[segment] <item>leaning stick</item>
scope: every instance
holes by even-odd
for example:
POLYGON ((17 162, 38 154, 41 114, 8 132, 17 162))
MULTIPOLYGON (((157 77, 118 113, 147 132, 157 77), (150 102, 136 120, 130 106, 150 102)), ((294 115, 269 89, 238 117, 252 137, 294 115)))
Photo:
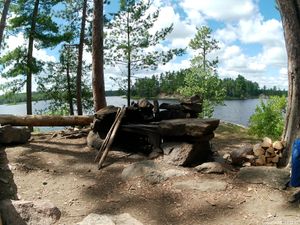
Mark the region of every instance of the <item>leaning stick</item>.
POLYGON ((121 108, 118 108, 118 111, 117 111, 115 119, 112 125, 103 142, 94 160, 94 162, 98 162, 101 156, 101 154, 107 145, 109 139, 116 123, 118 121, 118 117, 119 117, 121 112, 121 108))
POLYGON ((102 165, 108 153, 110 147, 113 142, 115 136, 117 132, 120 125, 122 119, 125 113, 126 112, 125 107, 123 107, 118 118, 111 135, 109 139, 108 143, 102 155, 98 165, 98 169, 101 169, 102 167, 102 165))

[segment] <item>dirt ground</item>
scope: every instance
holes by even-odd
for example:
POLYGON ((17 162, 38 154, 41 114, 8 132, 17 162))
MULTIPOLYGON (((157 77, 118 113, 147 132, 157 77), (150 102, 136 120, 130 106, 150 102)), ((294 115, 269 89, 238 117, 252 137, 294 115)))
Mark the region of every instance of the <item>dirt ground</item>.
MULTIPOLYGON (((229 225, 251 224, 255 225, 300 224, 299 204, 292 204, 287 201, 290 191, 277 190, 258 184, 236 184, 234 180, 236 172, 219 175, 200 174, 187 167, 188 174, 180 177, 173 177, 160 183, 152 185, 139 178, 132 180, 123 180, 121 176, 122 170, 131 163, 141 161, 140 157, 133 157, 127 153, 114 151, 109 154, 106 167, 99 171, 94 163, 95 151, 87 148, 85 138, 71 139, 51 138, 51 134, 35 134, 31 142, 26 145, 7 147, 5 151, 11 167, 19 198, 26 200, 48 199, 56 205, 62 212, 61 218, 57 224, 66 225, 75 224, 91 213, 106 214, 113 214, 128 213, 132 216, 146 225, 229 225), (226 189, 221 191, 202 191, 190 189, 181 189, 176 187, 176 182, 192 180, 196 182, 205 179, 227 182, 226 189)), ((216 136, 212 142, 213 150, 222 155, 246 143, 256 143, 255 139, 246 135, 244 129, 224 124, 216 131, 216 136)), ((161 162, 158 157, 155 162, 161 162)))

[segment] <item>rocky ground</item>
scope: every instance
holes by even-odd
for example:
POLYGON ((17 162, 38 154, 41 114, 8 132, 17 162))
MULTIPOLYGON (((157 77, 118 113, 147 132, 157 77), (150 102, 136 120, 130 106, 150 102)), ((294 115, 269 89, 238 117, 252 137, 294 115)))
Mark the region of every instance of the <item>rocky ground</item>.
MULTIPOLYGON (((288 199, 294 190, 281 190, 285 185, 264 182, 264 177, 255 182, 239 179, 238 169, 225 165, 225 173, 219 174, 206 174, 198 172, 195 168, 187 168, 177 167, 165 164, 160 157, 150 162, 145 156, 117 151, 110 151, 104 168, 99 171, 94 163, 95 151, 86 148, 86 138, 68 139, 54 137, 50 134, 36 134, 30 143, 19 146, 4 147, 0 150, 2 170, 0 179, 1 199, 8 197, 17 197, 23 200, 42 201, 49 200, 61 210, 61 218, 56 224, 66 225, 77 224, 91 213, 102 214, 121 215, 121 217, 100 217, 105 221, 114 221, 113 223, 103 222, 103 224, 125 224, 126 219, 128 224, 163 225, 208 225, 273 224, 299 224, 300 219, 299 208, 299 203, 290 203, 288 199), (13 177, 13 182, 8 178, 13 177), (5 159, 7 154, 8 163, 5 159)), ((244 144, 257 142, 255 138, 248 136, 243 128, 226 124, 222 124, 217 130, 212 145, 218 162, 223 154, 230 152, 244 144)))

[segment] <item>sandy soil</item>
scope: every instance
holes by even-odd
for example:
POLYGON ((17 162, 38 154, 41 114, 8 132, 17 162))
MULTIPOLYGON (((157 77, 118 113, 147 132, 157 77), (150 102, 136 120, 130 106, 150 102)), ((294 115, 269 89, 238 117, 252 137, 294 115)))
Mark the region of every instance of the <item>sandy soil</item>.
MULTIPOLYGON (((99 171, 93 161, 96 152, 87 148, 85 138, 71 139, 51 138, 51 134, 33 135, 33 140, 28 144, 16 147, 9 147, 5 149, 13 174, 19 197, 25 200, 47 199, 53 202, 62 212, 62 216, 58 224, 65 225, 75 224, 81 220, 90 213, 109 214, 128 213, 146 225, 226 225, 255 224, 259 225, 266 224, 300 224, 299 204, 291 204, 287 201, 290 191, 272 189, 263 185, 243 184, 236 184, 234 180, 236 172, 220 175, 205 175, 188 168, 189 174, 182 177, 174 177, 158 184, 152 185, 139 178, 134 180, 124 180, 120 177, 122 171, 128 164, 142 160, 122 152, 111 152, 108 157, 106 167, 99 171), (200 181, 204 179, 223 181, 227 183, 226 189, 221 191, 211 191, 205 192, 201 191, 175 188, 175 183, 179 181, 200 181)), ((256 140, 246 135, 242 129, 223 126, 217 130, 213 143, 213 149, 221 155, 234 149, 245 143, 252 143, 256 140)))

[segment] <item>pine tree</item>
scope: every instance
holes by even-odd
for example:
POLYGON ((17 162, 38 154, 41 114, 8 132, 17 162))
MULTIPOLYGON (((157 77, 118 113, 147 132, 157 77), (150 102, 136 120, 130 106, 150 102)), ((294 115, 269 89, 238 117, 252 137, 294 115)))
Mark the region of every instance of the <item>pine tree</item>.
MULTIPOLYGON (((50 100, 49 105, 43 112, 46 112, 51 114, 68 115, 74 115, 74 111, 73 104, 76 100, 76 87, 78 52, 79 50, 73 45, 64 45, 60 52, 59 62, 48 62, 44 75, 39 77, 38 84, 38 91, 44 94, 45 97, 50 100)), ((90 70, 89 65, 85 65, 83 62, 82 72, 83 76, 82 77, 83 81, 82 88, 82 98, 83 108, 87 113, 92 107, 92 94, 90 90, 90 82, 88 78, 88 74, 90 70)))
POLYGON ((190 42, 189 46, 194 50, 198 50, 201 52, 191 60, 191 67, 188 72, 184 80, 184 85, 178 89, 180 93, 185 96, 191 96, 196 94, 201 96, 203 100, 203 111, 200 117, 212 117, 215 105, 220 104, 224 101, 225 95, 225 90, 220 79, 218 77, 216 70, 216 68, 218 61, 217 59, 213 60, 209 60, 208 57, 209 53, 219 48, 216 40, 211 37, 212 30, 210 28, 203 26, 205 27, 197 28, 197 32, 194 38, 190 42))
POLYGON ((12 6, 12 11, 16 16, 9 21, 9 29, 16 34, 22 33, 27 44, 20 45, 2 57, 0 61, 4 69, 2 76, 6 78, 13 78, 13 81, 6 84, 2 87, 9 91, 15 92, 20 91, 26 83, 27 105, 27 113, 28 115, 32 114, 32 76, 40 73, 43 69, 44 62, 34 57, 33 52, 34 48, 39 49, 53 47, 60 43, 62 41, 70 38, 70 34, 65 34, 61 35, 58 25, 53 20, 53 7, 61 1, 57 0, 47 1, 49 0, 17 0, 13 8, 12 6))
MULTIPOLYGON (((150 30, 154 25, 158 18, 159 14, 159 9, 153 13, 149 13, 149 9, 151 5, 151 1, 120 0, 120 11, 114 15, 113 19, 108 23, 108 27, 105 38, 105 47, 107 48, 106 63, 113 66, 125 66, 127 71, 127 104, 130 105, 131 85, 131 78, 133 73, 147 69, 155 70, 159 64, 164 64, 171 60, 174 55, 180 55, 185 51, 181 49, 172 49, 168 51, 150 51, 149 48, 155 46, 165 39, 166 37, 173 29, 172 25, 152 34, 150 30)), ((120 82, 124 83, 124 79, 120 82)))
POLYGON ((1 17, 0 26, 0 47, 2 46, 2 42, 3 38, 4 30, 6 26, 6 21, 10 5, 11 1, 12 0, 5 0, 3 4, 3 8, 1 17))
POLYGON ((103 11, 103 0, 94 0, 93 18, 92 37, 92 84, 93 92, 94 106, 94 110, 97 111, 102 108, 106 106, 105 92, 104 79, 104 58, 103 53, 104 55, 103 46, 103 18, 104 20, 103 11))

